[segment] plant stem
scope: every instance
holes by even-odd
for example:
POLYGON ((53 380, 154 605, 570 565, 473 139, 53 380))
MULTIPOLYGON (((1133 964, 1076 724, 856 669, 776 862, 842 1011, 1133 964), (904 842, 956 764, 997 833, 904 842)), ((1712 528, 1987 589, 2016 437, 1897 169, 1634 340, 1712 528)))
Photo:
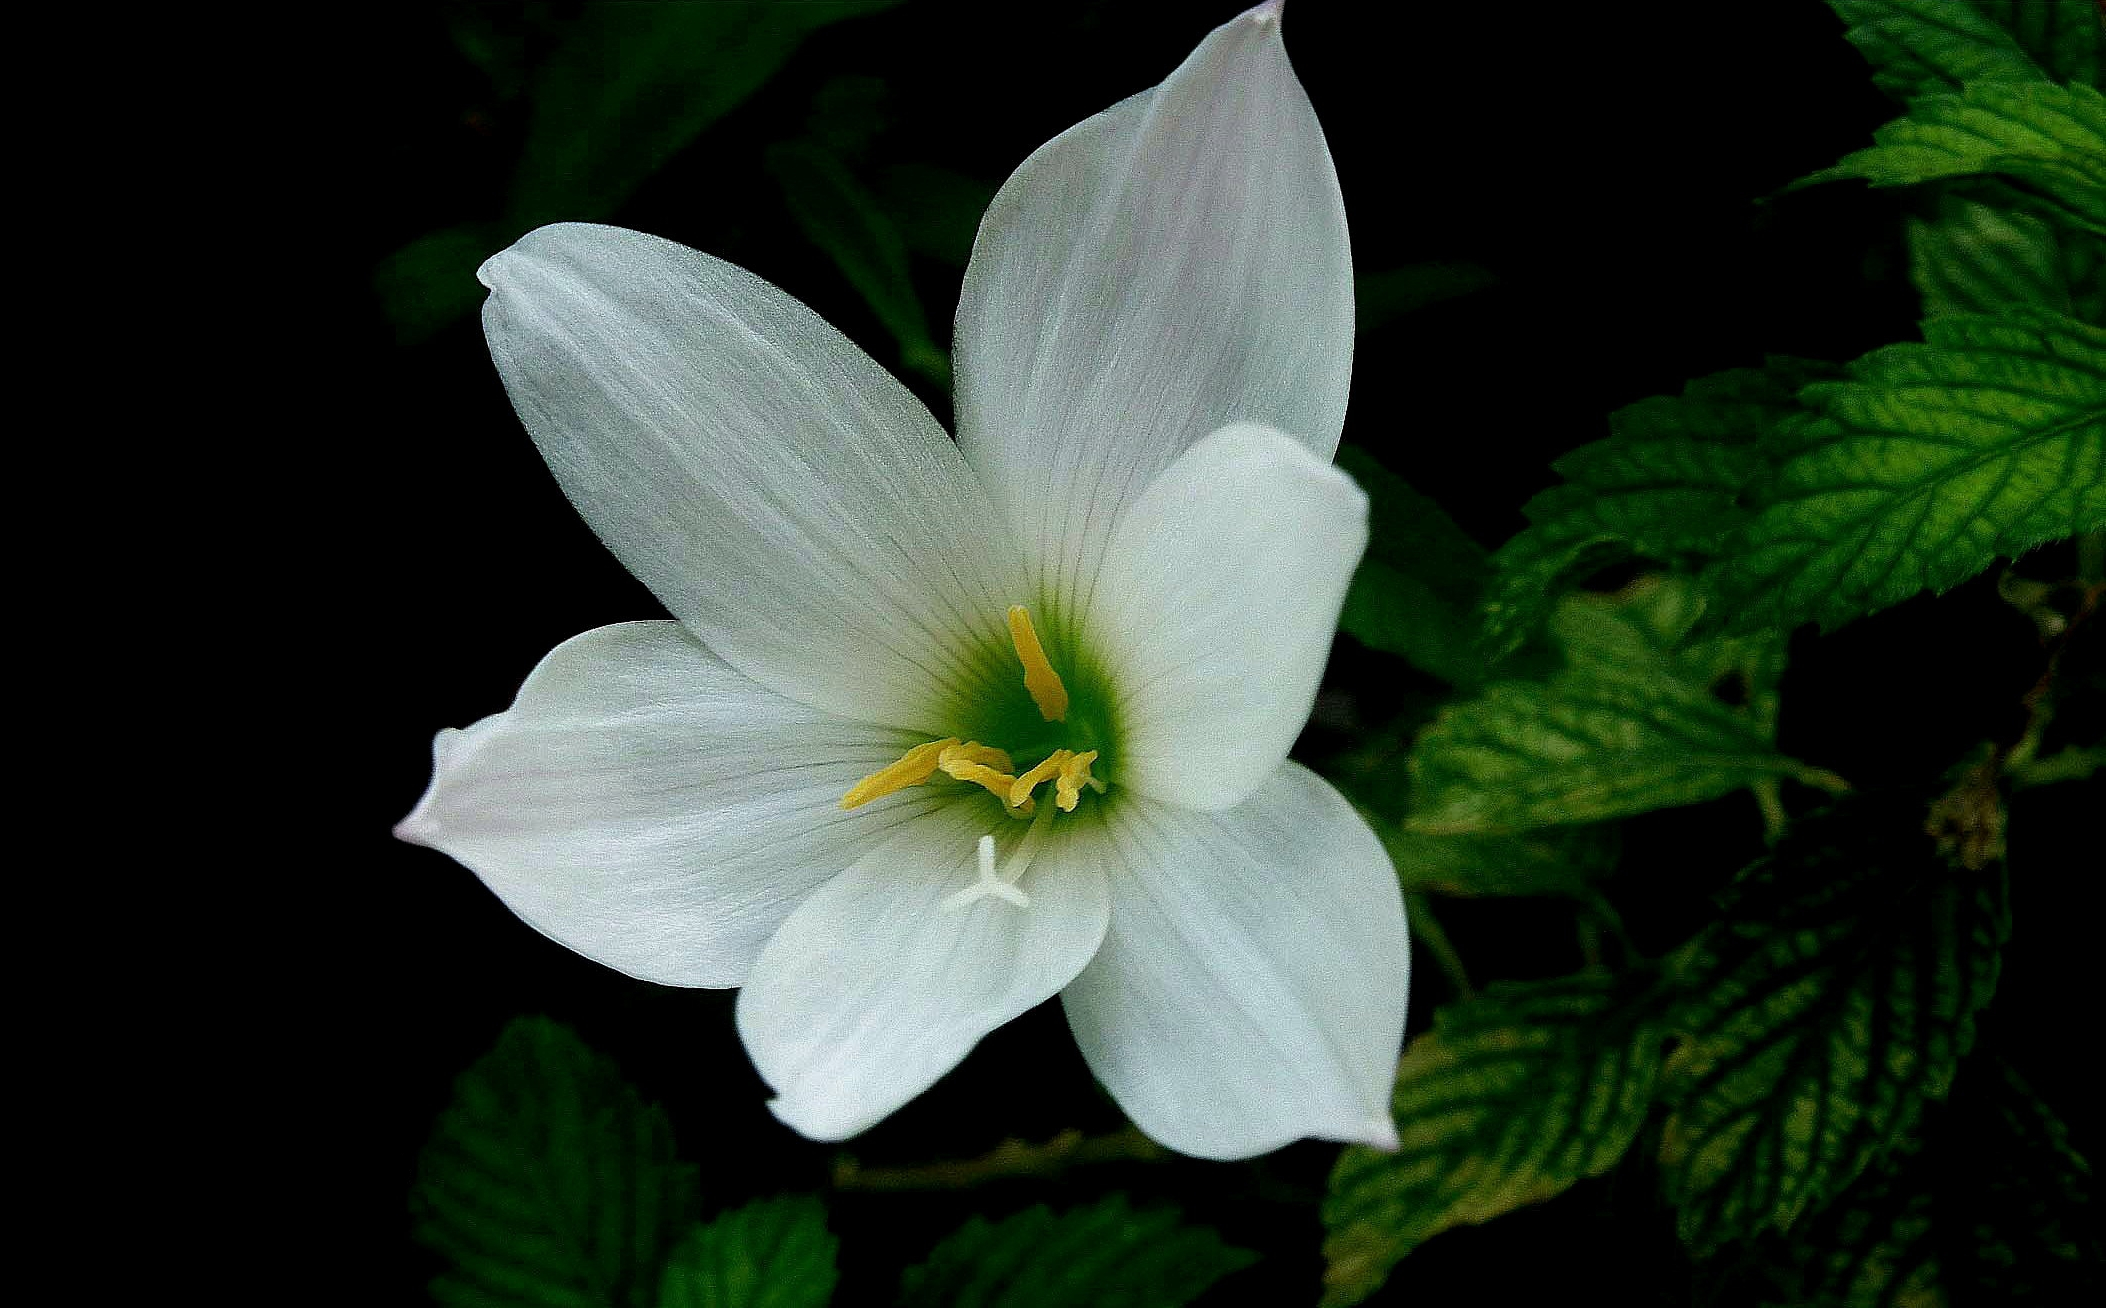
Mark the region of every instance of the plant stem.
POLYGON ((1093 1138, 1071 1128, 1038 1145, 1011 1137, 977 1158, 905 1166, 864 1168, 852 1155, 837 1156, 832 1171, 832 1187, 838 1191, 885 1192, 966 1189, 994 1180, 1025 1176, 1048 1177, 1080 1164, 1120 1161, 1156 1161, 1168 1156, 1168 1152, 1131 1125, 1120 1130, 1093 1138))
POLYGON ((1476 991, 1469 979, 1460 956, 1433 913, 1425 895, 1407 892, 1405 900, 1410 933, 1430 951, 1436 964, 1462 1000, 1475 998, 1476 991))

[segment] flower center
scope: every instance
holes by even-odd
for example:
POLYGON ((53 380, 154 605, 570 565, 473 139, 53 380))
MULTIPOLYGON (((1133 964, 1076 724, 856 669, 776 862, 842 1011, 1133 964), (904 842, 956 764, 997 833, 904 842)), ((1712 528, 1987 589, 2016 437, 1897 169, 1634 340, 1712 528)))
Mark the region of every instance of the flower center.
MULTIPOLYGON (((841 799, 841 808, 850 810, 902 789, 929 782, 939 773, 958 781, 981 786, 997 797, 1010 816, 1030 817, 1038 807, 1034 790, 1050 782, 1053 806, 1063 813, 1075 812, 1085 787, 1101 795, 1107 784, 1091 772, 1101 755, 1098 748, 1078 750, 1063 745, 1049 749, 1032 767, 1019 771, 1011 754, 999 747, 947 736, 915 746, 896 761, 858 781, 841 799)), ((1029 698, 1045 724, 1065 724, 1071 708, 1069 691, 1047 655, 1024 605, 1013 605, 1007 613, 1009 631, 1029 698)), ((1043 818, 1030 835, 1036 837, 1043 818)))

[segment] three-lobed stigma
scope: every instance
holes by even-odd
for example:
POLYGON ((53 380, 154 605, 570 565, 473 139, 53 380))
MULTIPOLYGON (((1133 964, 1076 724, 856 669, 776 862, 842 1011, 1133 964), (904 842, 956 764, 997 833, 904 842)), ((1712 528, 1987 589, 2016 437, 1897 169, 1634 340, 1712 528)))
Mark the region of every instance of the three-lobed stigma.
MULTIPOLYGON (((1106 785, 1091 774, 1100 751, 1056 748, 1030 768, 1019 773, 1011 756, 1000 748, 953 736, 918 744, 894 762, 859 780, 841 799, 842 809, 853 809, 900 790, 930 781, 939 772, 958 781, 976 784, 998 797, 1012 816, 1031 817, 1038 805, 1033 793, 1041 784, 1053 783, 1053 804, 1060 812, 1075 812, 1084 786, 1101 793, 1106 785)), ((1029 695, 1046 723, 1064 722, 1071 704, 1067 688, 1048 658, 1024 605, 1013 605, 1007 612, 1008 627, 1029 695)))

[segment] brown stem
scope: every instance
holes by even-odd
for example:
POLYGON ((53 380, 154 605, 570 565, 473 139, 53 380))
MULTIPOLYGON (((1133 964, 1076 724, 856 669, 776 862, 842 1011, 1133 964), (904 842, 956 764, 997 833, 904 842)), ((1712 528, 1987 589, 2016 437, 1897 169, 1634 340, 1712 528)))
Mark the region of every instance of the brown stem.
POLYGON ((1011 1137, 980 1157, 907 1166, 865 1168, 851 1155, 838 1156, 833 1166, 832 1186, 839 1191, 883 1192, 966 1189, 997 1179, 1026 1176, 1043 1177, 1055 1175, 1075 1165, 1117 1161, 1155 1161, 1167 1156, 1166 1150, 1131 1126, 1105 1135, 1090 1137, 1072 1127, 1037 1145, 1011 1137))

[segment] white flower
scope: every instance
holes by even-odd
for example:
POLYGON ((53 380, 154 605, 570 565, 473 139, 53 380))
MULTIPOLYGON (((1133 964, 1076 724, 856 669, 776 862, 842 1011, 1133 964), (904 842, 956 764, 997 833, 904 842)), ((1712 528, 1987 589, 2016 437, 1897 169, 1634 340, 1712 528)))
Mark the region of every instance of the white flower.
POLYGON ((1353 327, 1350 255, 1340 192, 1321 130, 1283 52, 1276 0, 1216 29, 1165 83, 1082 123, 1035 152, 998 193, 980 227, 955 324, 957 443, 897 381, 802 305, 741 269, 657 238, 574 223, 541 228, 484 265, 486 337, 518 413, 577 510, 677 619, 591 630, 551 652, 505 712, 437 738, 432 787, 397 831, 468 865, 522 918, 564 945, 634 976, 676 986, 740 986, 738 1028, 786 1123, 821 1140, 863 1131, 932 1083, 997 1026, 1058 993, 1087 1063, 1144 1132, 1174 1149, 1211 1158, 1246 1157, 1303 1136, 1394 1144, 1386 1101, 1404 1018, 1408 949, 1399 888, 1380 843, 1334 788, 1284 757, 1308 715, 1348 579, 1365 545, 1365 497, 1331 463, 1346 405, 1353 327))

